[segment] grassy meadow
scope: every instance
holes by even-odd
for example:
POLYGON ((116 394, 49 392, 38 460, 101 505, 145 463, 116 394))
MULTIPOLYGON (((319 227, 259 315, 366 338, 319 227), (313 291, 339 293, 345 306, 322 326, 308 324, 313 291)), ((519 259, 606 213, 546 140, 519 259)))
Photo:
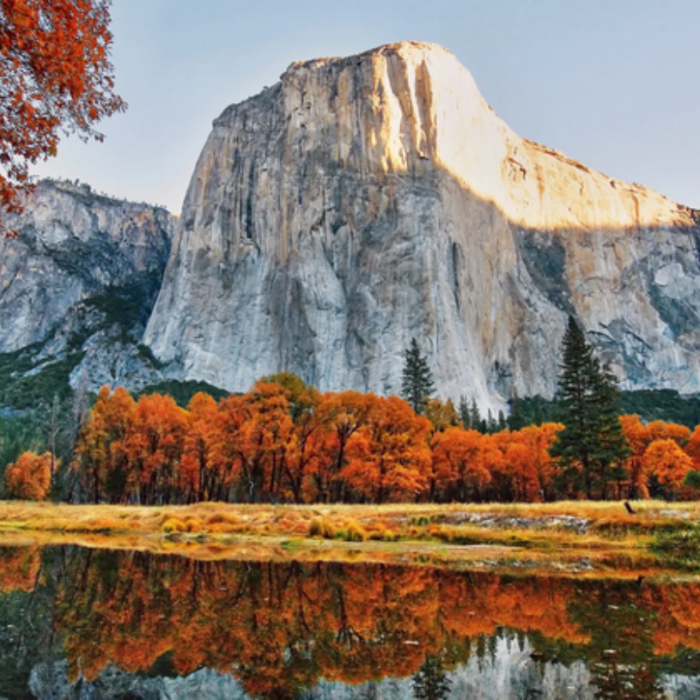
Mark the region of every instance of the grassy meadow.
POLYGON ((187 506, 74 505, 15 501, 0 502, 0 545, 35 543, 72 544, 119 549, 136 549, 181 554, 203 558, 251 558, 384 561, 414 563, 511 564, 584 571, 627 568, 639 575, 640 568, 667 565, 675 569, 700 569, 697 545, 700 540, 700 503, 634 502, 635 514, 628 513, 622 502, 571 501, 542 504, 500 504, 287 505, 204 503, 187 506))

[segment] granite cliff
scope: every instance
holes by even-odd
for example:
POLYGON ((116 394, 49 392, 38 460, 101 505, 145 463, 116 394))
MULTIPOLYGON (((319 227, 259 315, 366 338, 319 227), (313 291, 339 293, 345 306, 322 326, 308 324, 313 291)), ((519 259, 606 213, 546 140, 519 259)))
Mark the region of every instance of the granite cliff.
POLYGON ((144 338, 171 376, 200 379, 233 390, 245 390, 257 376, 290 369, 322 389, 355 389, 386 393, 399 391, 403 352, 414 335, 429 358, 441 397, 474 396, 482 406, 500 407, 510 394, 553 394, 559 349, 568 313, 575 314, 627 389, 669 387, 685 392, 700 391, 700 214, 641 186, 618 181, 513 133, 483 100, 469 72, 447 51, 435 45, 403 42, 347 58, 322 59, 292 64, 276 85, 220 114, 202 151, 189 186, 160 292, 144 338))
POLYGON ((179 221, 162 209, 115 200, 68 182, 40 182, 24 214, 5 222, 21 234, 13 241, 0 241, 0 370, 21 382, 11 390, 25 396, 22 380, 47 370, 69 374, 71 385, 95 388, 104 382, 136 389, 165 377, 202 380, 229 390, 246 390, 257 377, 287 369, 322 389, 355 389, 386 394, 399 391, 404 350, 415 335, 429 359, 442 398, 474 397, 482 407, 500 408, 511 394, 552 396, 566 315, 575 314, 626 389, 667 388, 700 393, 700 214, 641 186, 618 181, 513 133, 483 100, 469 72, 447 51, 435 45, 403 42, 346 58, 322 59, 292 64, 276 85, 221 113, 196 165, 179 221))
POLYGON ((18 238, 0 241, 0 364, 7 375, 0 378, 3 402, 22 405, 32 398, 26 381, 47 371, 52 378, 50 391, 60 391, 70 383, 94 390, 104 383, 125 383, 136 389, 159 378, 157 364, 146 347, 139 344, 158 292, 170 249, 175 219, 165 209, 118 200, 93 192, 88 185, 46 180, 37 184, 22 214, 8 217, 5 224, 18 233, 18 238))

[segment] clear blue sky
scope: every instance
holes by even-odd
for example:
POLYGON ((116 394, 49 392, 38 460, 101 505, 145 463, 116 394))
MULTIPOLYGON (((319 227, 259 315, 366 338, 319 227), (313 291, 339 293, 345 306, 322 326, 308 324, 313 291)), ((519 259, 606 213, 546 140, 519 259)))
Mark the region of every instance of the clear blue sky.
POLYGON ((649 186, 681 203, 700 208, 700 0, 162 0, 115 0, 112 8, 113 52, 118 92, 130 104, 127 112, 102 122, 106 142, 83 144, 76 139, 62 141, 58 157, 34 169, 35 174, 77 178, 115 196, 165 205, 178 214, 189 179, 212 122, 224 108, 274 84, 291 61, 357 53, 382 44, 406 39, 436 42, 451 50, 472 73, 484 97, 517 134, 557 149, 613 177, 649 186))

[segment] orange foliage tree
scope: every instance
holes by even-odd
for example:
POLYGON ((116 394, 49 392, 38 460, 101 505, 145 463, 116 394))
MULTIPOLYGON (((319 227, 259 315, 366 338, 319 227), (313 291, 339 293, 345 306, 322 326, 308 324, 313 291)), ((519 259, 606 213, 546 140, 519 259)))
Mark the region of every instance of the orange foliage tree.
POLYGON ((628 477, 626 494, 627 498, 641 497, 645 498, 649 497, 648 478, 644 457, 646 450, 652 439, 649 427, 641 422, 637 414, 621 416, 620 420, 623 430, 632 454, 622 463, 628 477))
POLYGON ((560 423, 548 422, 538 426, 534 425, 528 426, 519 431, 521 441, 527 446, 531 472, 536 478, 538 486, 538 493, 548 500, 553 500, 555 496, 553 483, 554 473, 554 467, 549 453, 550 449, 555 442, 558 434, 565 427, 560 423))
MULTIPOLYGON (((169 396, 143 396, 136 403, 125 389, 101 389, 90 417, 81 430, 73 462, 84 487, 83 494, 95 502, 189 503, 207 500, 254 502, 376 502, 424 499, 432 501, 551 501, 564 495, 557 485, 558 468, 549 453, 563 426, 557 422, 485 434, 456 425, 456 414, 450 402, 428 401, 425 417, 417 415, 406 402, 394 396, 385 398, 353 391, 321 394, 293 374, 283 373, 258 381, 247 394, 227 397, 218 403, 202 392, 194 396, 186 409, 178 407, 169 396)), ((660 421, 644 425, 636 415, 619 419, 631 451, 619 475, 607 482, 608 491, 619 498, 649 495, 650 487, 664 497, 696 497, 697 491, 683 485, 683 478, 700 460, 700 428, 692 436, 686 427, 660 421)))
POLYGON ((141 396, 134 409, 124 443, 124 453, 129 466, 126 481, 124 497, 139 503, 171 503, 174 499, 176 486, 180 480, 179 473, 185 437, 188 426, 186 411, 180 408, 170 396, 156 394, 141 396))
POLYGON ((60 130, 77 133, 81 138, 102 140, 103 136, 92 127, 103 117, 126 108, 126 104, 114 92, 113 69, 109 59, 112 37, 109 31, 109 0, 0 0, 0 206, 16 211, 20 209, 18 194, 21 189, 26 189, 29 165, 56 154, 60 130))
POLYGON ((189 503, 202 500, 211 500, 213 496, 213 479, 214 475, 212 453, 217 434, 217 426, 219 415, 216 401, 209 395, 199 392, 194 395, 189 403, 186 418, 188 424, 184 439, 182 456, 177 475, 178 490, 183 493, 185 502, 189 503))
POLYGON ((126 481, 132 467, 128 461, 126 442, 135 406, 134 400, 124 388, 119 387, 111 394, 109 387, 104 386, 100 390, 95 404, 90 413, 90 418, 80 430, 71 467, 79 475, 82 485, 93 502, 98 503, 105 498, 116 502, 122 498, 126 481))
POLYGON ((388 500, 412 500, 428 489, 428 474, 431 457, 427 441, 431 426, 427 419, 416 414, 408 403, 394 395, 387 398, 373 397, 372 405, 367 417, 367 423, 353 434, 347 444, 347 463, 340 475, 356 493, 363 498, 380 504, 388 500))
POLYGON ((660 485, 671 495, 675 495, 682 486, 686 475, 693 467, 692 459, 684 452, 674 440, 669 438, 653 441, 647 449, 644 456, 647 469, 657 478, 660 485))
POLYGON ((693 468, 693 456, 696 452, 696 444, 700 444, 700 432, 696 443, 687 426, 659 421, 643 424, 636 414, 621 417, 620 421, 632 453, 624 462, 627 479, 623 486, 625 490, 618 495, 629 497, 650 497, 650 487, 657 488, 650 480, 651 475, 655 477, 665 496, 676 496, 681 488, 685 474, 693 468), (656 446, 650 451, 652 444, 656 446))
POLYGON ((687 443, 686 450, 693 461, 695 470, 700 470, 700 426, 699 424, 692 433, 687 443))
POLYGON ((289 415, 292 421, 291 428, 292 433, 286 443, 282 476, 284 485, 290 489, 295 503, 301 503, 306 495, 306 486, 309 473, 313 471, 313 464, 324 458, 321 452, 322 438, 329 421, 329 416, 318 409, 322 397, 314 387, 307 386, 296 374, 285 372, 263 379, 279 386, 287 401, 289 415))
POLYGON ((287 464, 288 452, 294 439, 293 424, 284 390, 278 384, 261 382, 256 383, 252 391, 246 395, 246 408, 249 413, 246 421, 243 425, 245 477, 248 483, 251 500, 276 500, 281 496, 288 496, 284 491, 283 476, 287 464))
POLYGON ((5 472, 5 478, 4 489, 6 497, 27 500, 44 500, 48 497, 51 486, 51 472, 52 456, 50 452, 39 455, 30 451, 22 453, 15 463, 9 464, 5 472))
POLYGON ((430 490, 428 496, 430 500, 455 500, 463 502, 467 500, 482 501, 484 487, 490 482, 492 477, 482 458, 483 435, 475 430, 465 430, 453 426, 442 432, 437 432, 432 439, 432 470, 430 482, 430 490))
POLYGON ((329 392, 323 395, 316 409, 323 428, 315 437, 316 449, 323 457, 313 461, 307 474, 306 490, 308 502, 333 502, 345 500, 348 485, 341 474, 346 462, 346 453, 350 439, 368 422, 376 397, 371 394, 365 394, 351 390, 338 393, 329 392))

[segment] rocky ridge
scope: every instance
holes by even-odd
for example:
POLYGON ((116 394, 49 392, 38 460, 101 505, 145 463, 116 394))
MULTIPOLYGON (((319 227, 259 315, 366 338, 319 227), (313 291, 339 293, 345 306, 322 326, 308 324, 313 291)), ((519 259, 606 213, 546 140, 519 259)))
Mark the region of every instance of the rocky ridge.
POLYGON ((483 100, 469 72, 449 52, 436 45, 403 42, 346 58, 316 60, 292 64, 275 86, 221 113, 202 152, 188 189, 163 283, 144 338, 173 377, 200 379, 232 390, 245 390, 256 377, 282 370, 293 371, 322 389, 355 389, 386 394, 399 391, 403 352, 414 335, 428 356, 441 397, 474 396, 482 407, 499 408, 512 393, 553 395, 561 336, 569 313, 575 314, 627 389, 672 387, 686 393, 700 391, 700 215, 648 189, 616 180, 514 134, 483 100))
POLYGON ((321 389, 398 393, 404 350, 415 336, 427 354, 441 398, 474 397, 482 408, 500 409, 511 395, 553 395, 559 349, 568 314, 575 314, 626 389, 669 388, 685 393, 700 393, 700 213, 672 202, 649 189, 615 180, 513 133, 483 100, 470 74, 451 53, 435 45, 403 42, 346 58, 322 59, 292 64, 277 84, 220 115, 196 165, 179 221, 160 208, 114 200, 69 182, 40 182, 24 214, 6 222, 21 233, 15 241, 0 241, 0 370, 21 381, 46 371, 68 373, 73 387, 123 384, 134 390, 163 378, 201 380, 228 390, 246 390, 257 377, 284 370, 293 371, 321 389))
POLYGON ((94 390, 104 383, 123 383, 135 388, 159 380, 158 364, 148 349, 139 343, 159 290, 173 235, 175 218, 162 208, 122 201, 93 192, 89 186, 66 181, 45 180, 37 184, 22 214, 9 217, 5 224, 18 233, 18 238, 0 241, 0 362, 12 377, 3 377, 3 390, 12 378, 16 381, 16 393, 23 394, 28 379, 47 371, 87 390, 94 390))

